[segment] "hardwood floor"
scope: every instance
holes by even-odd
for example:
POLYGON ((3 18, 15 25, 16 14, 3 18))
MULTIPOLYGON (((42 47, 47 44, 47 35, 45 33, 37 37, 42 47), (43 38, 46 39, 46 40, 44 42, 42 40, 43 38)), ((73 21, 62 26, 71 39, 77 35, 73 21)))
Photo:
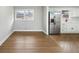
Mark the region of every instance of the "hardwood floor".
POLYGON ((11 35, 13 36, 10 36, 8 40, 0 47, 0 52, 56 52, 61 48, 52 40, 51 40, 42 33, 41 32, 37 33, 39 32, 34 33, 36 32, 33 33, 32 31, 31 33, 27 32, 16 32, 11 35))
POLYGON ((50 36, 52 40, 53 40, 63 49, 62 52, 66 52, 75 53, 79 52, 79 35, 74 34, 76 35, 73 34, 69 35, 71 34, 67 35, 69 34, 65 35, 52 35, 50 36))
POLYGON ((62 52, 60 53, 65 52, 79 52, 79 35, 52 35, 48 36, 44 34, 41 32, 14 32, 3 44, 0 48, 0 52, 3 53, 33 53, 31 52, 40 53, 53 53, 54 52, 56 53, 59 52, 57 53, 62 52))

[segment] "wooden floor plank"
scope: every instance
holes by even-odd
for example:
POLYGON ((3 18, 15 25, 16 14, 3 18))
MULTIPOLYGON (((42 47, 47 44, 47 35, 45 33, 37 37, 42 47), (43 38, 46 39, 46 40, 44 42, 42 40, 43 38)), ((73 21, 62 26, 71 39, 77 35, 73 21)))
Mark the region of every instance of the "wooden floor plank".
POLYGON ((69 52, 73 53, 74 52, 79 52, 79 35, 50 35, 48 36, 44 34, 41 32, 14 32, 3 44, 0 48, 0 52, 3 53, 31 53, 29 52, 33 53, 31 52, 36 53, 53 53, 53 52, 55 53, 60 52, 58 53, 62 52, 61 53, 65 52, 65 53, 69 52))
POLYGON ((56 49, 59 49, 60 47, 55 42, 51 42, 48 38, 48 37, 46 37, 46 35, 43 34, 42 32, 16 32, 12 34, 8 39, 8 40, 6 40, 6 42, 0 47, 0 52, 23 52, 24 53, 24 52, 51 52, 54 50, 56 51, 56 49), (52 49, 54 49, 52 50, 52 49), (51 43, 50 42, 51 42, 51 43))

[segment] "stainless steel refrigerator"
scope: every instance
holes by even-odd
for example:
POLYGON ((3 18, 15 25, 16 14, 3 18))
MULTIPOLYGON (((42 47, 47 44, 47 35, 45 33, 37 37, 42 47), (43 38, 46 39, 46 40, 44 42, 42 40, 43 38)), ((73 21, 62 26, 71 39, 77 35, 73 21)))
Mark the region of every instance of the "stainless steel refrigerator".
POLYGON ((49 11, 48 15, 49 13, 49 34, 60 34, 60 23, 61 17, 61 13, 57 12, 51 12, 49 11))

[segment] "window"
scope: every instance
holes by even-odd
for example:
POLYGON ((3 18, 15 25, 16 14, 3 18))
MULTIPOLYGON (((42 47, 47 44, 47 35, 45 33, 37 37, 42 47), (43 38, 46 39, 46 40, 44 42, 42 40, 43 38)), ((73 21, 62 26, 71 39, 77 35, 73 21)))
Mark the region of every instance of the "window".
POLYGON ((32 9, 27 9, 25 10, 17 10, 15 14, 16 14, 16 20, 26 20, 31 21, 29 20, 34 20, 34 10, 32 9))
POLYGON ((25 10, 25 19, 28 20, 33 20, 34 16, 34 14, 33 10, 25 10))
POLYGON ((16 18, 17 20, 21 20, 24 19, 24 11, 17 11, 16 14, 16 18))

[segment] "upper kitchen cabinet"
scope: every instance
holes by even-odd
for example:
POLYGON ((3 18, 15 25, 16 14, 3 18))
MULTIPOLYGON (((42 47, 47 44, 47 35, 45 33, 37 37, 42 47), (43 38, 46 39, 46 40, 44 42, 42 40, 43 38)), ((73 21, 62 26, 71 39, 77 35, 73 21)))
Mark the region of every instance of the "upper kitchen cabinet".
POLYGON ((77 8, 71 8, 69 12, 70 18, 79 17, 79 8, 75 7, 77 8))

